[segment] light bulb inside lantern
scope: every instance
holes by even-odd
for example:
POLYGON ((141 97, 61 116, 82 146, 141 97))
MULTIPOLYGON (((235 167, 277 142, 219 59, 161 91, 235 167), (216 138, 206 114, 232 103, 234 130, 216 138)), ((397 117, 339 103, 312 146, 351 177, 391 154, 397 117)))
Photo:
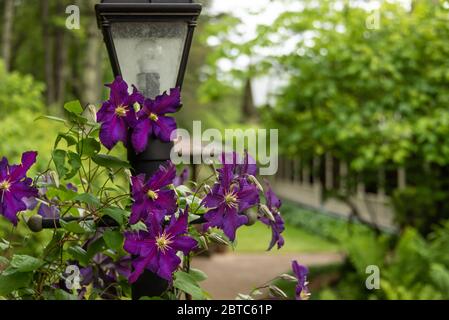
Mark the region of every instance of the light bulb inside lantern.
POLYGON ((161 82, 160 64, 163 57, 163 47, 159 44, 157 39, 152 38, 138 43, 135 49, 137 54, 138 71, 137 78, 137 86, 144 96, 149 98, 153 98, 160 94, 161 82))

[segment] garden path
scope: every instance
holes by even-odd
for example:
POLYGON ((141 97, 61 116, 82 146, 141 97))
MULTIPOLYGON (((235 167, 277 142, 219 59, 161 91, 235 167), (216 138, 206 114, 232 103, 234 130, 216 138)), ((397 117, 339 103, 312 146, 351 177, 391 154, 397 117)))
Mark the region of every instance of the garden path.
POLYGON ((208 275, 208 279, 202 282, 202 287, 215 299, 219 300, 234 299, 238 293, 248 294, 253 288, 266 282, 281 274, 289 271, 291 267, 291 261, 295 260, 307 266, 317 266, 340 262, 343 260, 343 255, 336 253, 289 253, 281 254, 259 253, 225 253, 223 254, 214 254, 210 258, 202 257, 195 258, 192 262, 192 267, 197 268, 203 271, 208 275))

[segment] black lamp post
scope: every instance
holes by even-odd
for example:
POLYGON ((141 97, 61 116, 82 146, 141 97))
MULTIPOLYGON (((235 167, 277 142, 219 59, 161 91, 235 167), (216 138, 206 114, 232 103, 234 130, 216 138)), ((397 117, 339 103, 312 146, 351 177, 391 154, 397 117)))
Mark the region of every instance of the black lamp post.
MULTIPOLYGON (((190 0, 103 0, 95 6, 99 26, 102 30, 112 67, 115 76, 121 76, 129 84, 134 84, 148 98, 152 98, 171 88, 182 86, 195 26, 202 8, 200 4, 194 3, 190 0)), ((147 150, 137 155, 131 146, 128 150, 128 157, 134 174, 144 173, 148 176, 152 175, 160 165, 170 159, 170 153, 173 143, 164 143, 150 136, 147 150)), ((158 296, 167 289, 167 282, 150 271, 146 271, 132 287, 133 299, 138 299, 143 296, 158 296)))

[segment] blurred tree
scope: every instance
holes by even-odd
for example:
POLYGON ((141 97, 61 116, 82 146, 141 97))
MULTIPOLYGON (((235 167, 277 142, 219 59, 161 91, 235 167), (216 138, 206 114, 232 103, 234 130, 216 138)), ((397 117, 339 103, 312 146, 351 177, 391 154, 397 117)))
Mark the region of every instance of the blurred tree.
MULTIPOLYGON (((449 216, 449 116, 449 59, 449 12, 447 0, 415 1, 409 6, 399 2, 383 2, 377 11, 368 11, 363 1, 347 1, 327 0, 319 2, 304 0, 296 11, 286 11, 272 24, 259 26, 257 37, 245 43, 234 43, 225 27, 216 33, 225 35, 209 59, 213 58, 208 74, 222 74, 217 62, 223 59, 234 61, 244 55, 252 62, 247 70, 234 69, 218 85, 214 76, 202 85, 210 97, 222 94, 226 85, 233 90, 242 87, 242 78, 274 70, 288 79, 287 84, 278 94, 276 105, 265 109, 263 115, 266 125, 280 129, 280 141, 282 153, 293 157, 321 156, 328 153, 349 164, 349 173, 343 195, 340 189, 328 190, 343 200, 356 192, 355 184, 371 175, 382 168, 390 172, 401 167, 406 169, 408 190, 395 190, 394 199, 398 222, 404 226, 410 224, 417 226, 426 235, 435 223, 449 216)), ((235 28, 236 24, 227 23, 229 28, 235 28)), ((376 182, 382 187, 381 179, 376 182)))
POLYGON ((2 55, 4 62, 4 66, 6 70, 10 69, 11 52, 12 40, 12 31, 14 16, 14 0, 5 0, 4 3, 3 27, 2 44, 2 55))

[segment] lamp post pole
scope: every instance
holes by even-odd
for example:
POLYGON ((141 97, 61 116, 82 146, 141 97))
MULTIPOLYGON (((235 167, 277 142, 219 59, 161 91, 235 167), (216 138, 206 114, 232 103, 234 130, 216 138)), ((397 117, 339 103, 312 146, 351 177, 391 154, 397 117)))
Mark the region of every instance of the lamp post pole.
MULTIPOLYGON (((196 21, 201 11, 201 5, 195 3, 191 0, 102 0, 100 4, 96 4, 96 9, 99 26, 102 30, 115 76, 123 75, 126 80, 127 71, 120 58, 112 30, 113 23, 138 23, 142 24, 173 23, 179 26, 180 22, 185 23, 185 36, 183 46, 180 50, 179 68, 173 78, 177 81, 171 87, 181 87, 186 67, 196 21)), ((151 135, 148 141, 148 146, 143 152, 138 154, 133 150, 132 143, 128 143, 128 159, 131 166, 133 175, 145 174, 147 178, 153 175, 158 168, 169 160, 173 142, 163 142, 151 135)), ((153 98, 169 88, 161 87, 161 76, 166 75, 156 71, 158 66, 147 66, 153 64, 163 64, 163 61, 152 61, 146 60, 145 69, 135 73, 134 81, 127 81, 137 86, 140 91, 148 98, 153 98)), ((152 272, 146 270, 132 286, 132 299, 138 299, 144 296, 159 296, 168 288, 168 282, 152 272)), ((144 42, 144 38, 160 37, 161 33, 154 34, 139 33, 144 42)), ((158 52, 162 49, 155 46, 150 52, 154 52, 160 56, 171 52, 158 52)), ((154 41, 150 39, 149 46, 153 45, 154 41)), ((125 59, 136 59, 133 55, 125 59)), ((173 65, 176 61, 170 61, 173 65)))

